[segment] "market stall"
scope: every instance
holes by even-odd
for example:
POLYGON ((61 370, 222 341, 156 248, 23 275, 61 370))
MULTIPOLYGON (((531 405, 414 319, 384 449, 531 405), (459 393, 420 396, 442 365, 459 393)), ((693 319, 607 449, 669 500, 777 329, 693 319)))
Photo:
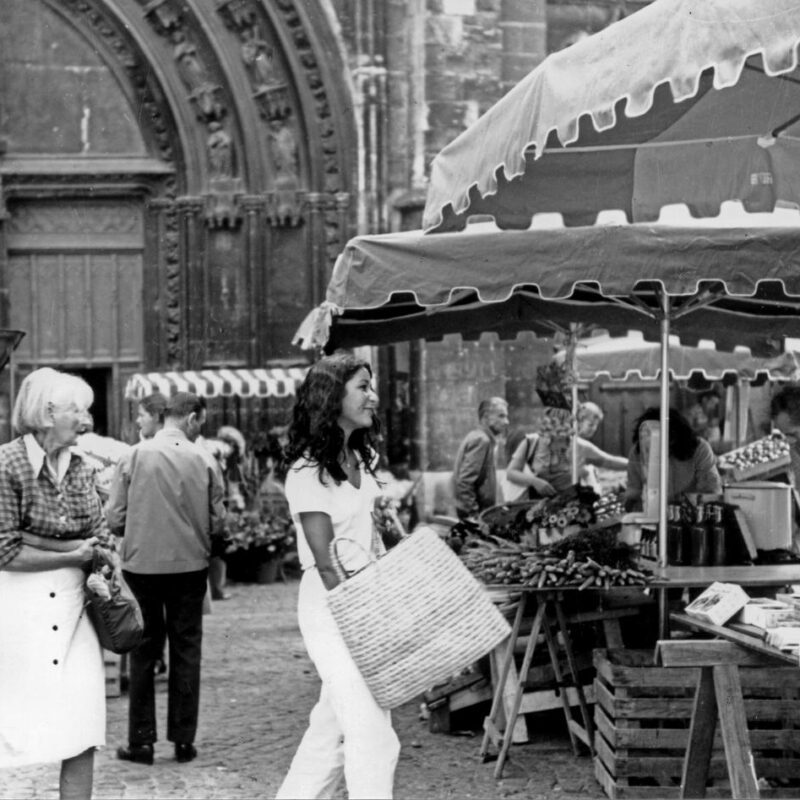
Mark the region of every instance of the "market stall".
MULTIPOLYGON (((558 329, 568 334, 575 323, 593 324, 619 336, 632 329, 660 344, 661 405, 660 436, 667 441, 671 333, 687 346, 711 339, 720 351, 747 345, 754 356, 774 357, 783 352, 785 337, 800 337, 800 226, 796 221, 786 227, 665 225, 658 221, 663 206, 684 202, 694 215, 715 215, 724 201, 739 200, 748 211, 773 211, 779 202, 800 203, 799 159, 795 156, 800 115, 800 74, 797 58, 800 18, 789 0, 708 2, 657 1, 606 30, 550 57, 440 154, 434 162, 424 225, 429 230, 358 238, 350 241, 336 264, 325 303, 308 317, 297 338, 307 346, 346 346, 494 331, 505 337, 527 329, 546 336, 558 329), (559 213, 566 228, 544 228, 536 214, 559 213), (496 224, 469 224, 476 215, 493 217, 496 224)), ((662 447, 657 477, 656 545, 652 551, 656 585, 684 587, 710 578, 693 567, 667 567, 667 451, 662 447)), ((798 565, 786 565, 779 576, 768 567, 717 567, 719 577, 751 584, 800 581, 798 565)), ((508 725, 496 738, 507 749, 508 725)), ((661 591, 661 621, 666 622, 665 592, 661 591)))
MULTIPOLYGON (((664 205, 682 202, 694 213, 716 213, 724 200, 739 199, 748 210, 772 211, 779 201, 800 201, 794 152, 800 97, 796 51, 800 22, 789 1, 771 0, 768 14, 756 2, 657 2, 546 60, 435 158, 425 215, 428 228, 455 233, 410 233, 358 238, 349 243, 334 270, 325 304, 302 325, 297 337, 307 345, 342 345, 495 330, 508 336, 525 329, 539 332, 578 321, 599 325, 618 335, 634 328, 661 344, 662 438, 668 436, 668 336, 675 332, 685 345, 711 338, 719 350, 747 344, 755 355, 778 355, 785 335, 796 335, 799 284, 798 227, 745 229, 674 227, 636 222, 655 219, 664 205), (601 210, 622 211, 635 224, 539 230, 536 213, 559 212, 565 223, 595 223, 601 210), (466 225, 476 214, 492 216, 499 227, 466 225), (659 30, 658 47, 651 46, 652 30, 659 30)), ((658 529, 666 530, 666 497, 662 497, 658 529)), ((666 485, 666 450, 662 457, 660 483, 666 485)), ((659 554, 664 562, 667 546, 662 537, 659 554)))

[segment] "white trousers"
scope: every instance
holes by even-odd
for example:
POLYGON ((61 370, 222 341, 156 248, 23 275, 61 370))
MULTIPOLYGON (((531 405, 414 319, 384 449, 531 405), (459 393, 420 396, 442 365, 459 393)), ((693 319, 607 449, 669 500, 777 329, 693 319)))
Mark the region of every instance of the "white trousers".
POLYGON ((327 606, 325 589, 316 568, 304 571, 299 590, 298 620, 307 650, 322 680, 320 696, 310 715, 309 725, 294 757, 287 775, 277 794, 277 800, 313 800, 332 797, 343 775, 350 800, 367 799, 379 800, 392 798, 394 773, 400 750, 399 741, 392 727, 390 712, 378 706, 351 657, 327 606))

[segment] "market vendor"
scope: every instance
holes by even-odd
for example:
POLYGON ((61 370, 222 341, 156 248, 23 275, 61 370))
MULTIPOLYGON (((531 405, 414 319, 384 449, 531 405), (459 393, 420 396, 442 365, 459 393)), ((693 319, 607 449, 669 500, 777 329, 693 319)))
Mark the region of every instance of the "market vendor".
MULTIPOLYGON (((508 464, 506 474, 507 483, 529 488, 529 496, 533 498, 550 496, 566 490, 573 484, 572 469, 572 448, 569 436, 559 436, 544 432, 529 434, 519 443, 508 464)), ((588 440, 596 431, 604 416, 601 408, 593 402, 583 402, 577 411, 577 455, 579 479, 585 480, 591 467, 599 467, 611 470, 625 470, 628 464, 628 458, 614 456, 603 451, 588 440)))
MULTIPOLYGON (((668 497, 670 502, 678 500, 683 493, 708 493, 719 494, 722 490, 721 478, 716 466, 716 459, 709 443, 695 433, 687 419, 674 408, 669 409, 669 440, 668 497)), ((633 433, 633 443, 629 456, 627 472, 627 486, 624 503, 626 511, 639 511, 643 508, 642 495, 647 473, 650 448, 650 428, 646 423, 660 420, 660 408, 651 406, 635 422, 633 433)))

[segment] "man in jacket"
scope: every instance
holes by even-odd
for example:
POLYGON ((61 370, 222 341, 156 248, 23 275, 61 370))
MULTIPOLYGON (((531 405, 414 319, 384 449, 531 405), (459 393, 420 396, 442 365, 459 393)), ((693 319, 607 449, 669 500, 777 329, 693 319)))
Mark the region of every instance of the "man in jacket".
POLYGON ((204 401, 192 393, 178 393, 169 400, 162 429, 135 447, 119 463, 112 486, 107 514, 110 531, 123 536, 120 550, 124 576, 141 607, 146 629, 142 643, 130 653, 128 746, 118 747, 117 758, 152 765, 157 734, 155 712, 154 673, 165 629, 169 647, 167 739, 173 742, 177 762, 191 761, 196 755, 194 744, 199 706, 203 603, 206 587, 212 536, 221 534, 223 514, 223 487, 205 456, 195 443, 206 416, 204 401))
POLYGON ((497 437, 504 433, 508 426, 509 419, 507 402, 503 398, 494 397, 480 403, 478 410, 480 426, 469 433, 461 443, 456 458, 453 476, 456 511, 460 519, 475 517, 483 510, 499 502, 496 472, 496 455, 497 437))

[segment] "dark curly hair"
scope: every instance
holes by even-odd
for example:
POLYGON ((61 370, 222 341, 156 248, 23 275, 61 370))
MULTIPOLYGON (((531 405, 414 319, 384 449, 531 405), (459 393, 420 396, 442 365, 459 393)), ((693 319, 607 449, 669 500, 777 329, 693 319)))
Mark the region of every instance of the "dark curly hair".
MULTIPOLYGON (((699 438, 686 418, 676 408, 669 408, 669 454, 679 461, 688 461, 693 457, 699 443, 699 438)), ((660 407, 650 407, 643 412, 634 423, 633 432, 633 445, 639 452, 639 432, 641 424, 646 421, 660 421, 660 407)))
MULTIPOLYGON (((288 431, 288 443, 285 449, 284 458, 287 467, 300 458, 305 456, 318 465, 320 482, 324 481, 326 471, 338 484, 346 480, 346 475, 339 462, 339 457, 345 445, 344 432, 338 424, 347 382, 361 369, 366 369, 372 376, 372 369, 369 363, 348 353, 336 353, 321 359, 310 368, 303 383, 298 390, 292 418, 288 431)), ((380 424, 377 416, 373 416, 372 426, 353 431, 347 443, 351 449, 358 453, 368 472, 374 475, 375 465, 376 440, 380 431, 380 424)))

